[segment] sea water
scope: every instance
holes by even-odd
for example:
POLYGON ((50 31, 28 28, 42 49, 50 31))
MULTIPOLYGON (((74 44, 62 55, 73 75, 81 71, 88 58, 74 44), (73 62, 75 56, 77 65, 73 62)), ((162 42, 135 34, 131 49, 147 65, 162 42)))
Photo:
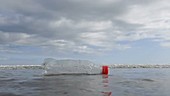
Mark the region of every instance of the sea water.
POLYGON ((21 69, 13 70, 1 69, 0 72, 0 96, 169 96, 170 94, 170 69, 154 69, 150 68, 142 69, 135 68, 137 69, 110 69, 110 74, 108 75, 63 75, 49 76, 45 76, 43 75, 44 71, 43 69, 21 69))

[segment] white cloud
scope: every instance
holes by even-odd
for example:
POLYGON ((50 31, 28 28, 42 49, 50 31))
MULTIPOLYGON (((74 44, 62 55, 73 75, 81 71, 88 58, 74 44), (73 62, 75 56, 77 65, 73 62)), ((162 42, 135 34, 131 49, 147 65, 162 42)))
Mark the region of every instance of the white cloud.
POLYGON ((104 43, 106 39, 107 41, 107 36, 105 32, 87 32, 85 33, 80 34, 80 37, 84 43, 95 46, 106 46, 104 43))
POLYGON ((5 43, 18 42, 20 40, 22 40, 30 37, 31 36, 25 33, 21 33, 17 32, 19 33, 15 32, 17 33, 5 32, 0 31, 0 39, 1 43, 5 43))
POLYGON ((53 28, 60 27, 64 27, 62 26, 66 27, 73 26, 73 23, 75 23, 71 20, 65 18, 61 18, 61 19, 50 22, 49 25, 50 26, 53 28))
POLYGON ((60 51, 66 51, 84 53, 97 53, 98 51, 103 52, 112 50, 117 49, 119 50, 131 48, 130 43, 127 42, 132 42, 145 39, 150 39, 158 43, 162 46, 169 46, 170 34, 170 9, 168 0, 160 1, 162 0, 126 0, 128 1, 120 0, 97 0, 96 2, 92 1, 74 0, 70 1, 66 0, 59 1, 55 0, 47 1, 35 0, 29 0, 23 1, 21 0, 13 2, 13 1, 8 0, 6 1, 0 1, 0 44, 11 44, 23 46, 25 45, 34 46, 40 46, 44 48, 50 49, 51 47, 55 50, 60 51), (121 43, 126 42, 128 43, 121 43))
POLYGON ((107 30, 113 27, 112 24, 112 22, 110 21, 82 21, 80 22, 74 26, 76 27, 77 25, 77 28, 85 28, 91 31, 98 31, 107 30))
POLYGON ((112 24, 112 22, 110 21, 90 21, 84 20, 80 21, 76 21, 69 19, 65 18, 61 18, 61 19, 50 22, 49 25, 51 28, 55 28, 57 29, 59 27, 67 27, 75 29, 84 29, 92 31, 96 31, 107 30, 113 27, 112 24))
POLYGON ((153 3, 145 6, 134 5, 129 8, 131 10, 130 12, 122 16, 118 17, 118 19, 123 20, 130 23, 135 24, 139 24, 143 25, 142 27, 138 28, 134 34, 133 38, 136 38, 136 40, 147 39, 152 39, 154 41, 159 42, 161 46, 165 46, 163 47, 169 46, 170 34, 170 15, 170 11, 169 0, 163 0, 165 1, 158 0, 153 3))

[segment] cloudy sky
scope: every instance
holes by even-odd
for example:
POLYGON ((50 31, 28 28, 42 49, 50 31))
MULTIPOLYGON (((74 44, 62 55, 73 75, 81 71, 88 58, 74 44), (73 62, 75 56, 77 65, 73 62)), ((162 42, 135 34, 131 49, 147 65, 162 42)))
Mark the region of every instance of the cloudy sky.
POLYGON ((68 59, 86 59, 98 63, 115 64, 119 63, 128 64, 164 64, 170 63, 170 11, 169 0, 0 0, 0 62, 3 64, 41 64, 45 58, 68 59))

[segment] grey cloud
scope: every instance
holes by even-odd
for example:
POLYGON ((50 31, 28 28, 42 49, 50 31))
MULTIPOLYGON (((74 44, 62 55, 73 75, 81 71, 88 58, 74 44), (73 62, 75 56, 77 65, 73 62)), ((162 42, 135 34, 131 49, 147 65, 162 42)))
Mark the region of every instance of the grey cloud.
MULTIPOLYGON (((4 25, 0 26, 1 31, 10 32, 20 32, 31 33, 45 34, 46 32, 46 35, 55 32, 60 32, 60 30, 52 30, 48 27, 48 23, 52 21, 61 19, 62 17, 70 19, 77 22, 84 19, 88 21, 91 20, 95 21, 98 20, 110 20, 114 19, 114 17, 125 14, 128 10, 128 6, 135 4, 148 3, 148 0, 138 1, 140 0, 127 1, 121 0, 109 3, 105 3, 105 1, 98 0, 96 1, 91 1, 63 0, 52 0, 48 1, 36 0, 28 0, 22 1, 24 0, 10 1, 8 0, 4 1, 0 1, 1 9, 2 12, 5 10, 5 12, 11 12, 12 10, 12 14, 7 14, 12 16, 11 17, 16 14, 23 15, 19 17, 19 22, 18 24, 14 24, 4 25), (25 21, 27 17, 31 17, 32 21, 28 22, 25 21)), ((61 29, 62 32, 65 31, 71 30, 71 27, 67 30, 65 29, 59 28, 57 29, 61 29)), ((17 19, 18 18, 13 18, 13 19, 17 19)), ((1 14, 5 14, 3 13, 1 13, 1 14)))
POLYGON ((13 1, 9 0, 0 0, 0 28, 1 34, 7 34, 16 36, 20 33, 24 33, 26 35, 31 36, 26 38, 18 38, 16 39, 0 36, 0 42, 12 43, 17 44, 26 44, 42 46, 48 46, 59 47, 59 50, 76 49, 75 51, 80 52, 87 52, 86 50, 90 51, 90 52, 94 51, 93 47, 98 48, 98 50, 109 50, 120 47, 125 47, 129 46, 120 45, 118 41, 125 40, 132 36, 132 34, 143 26, 145 25, 140 24, 135 24, 121 20, 116 18, 127 14, 131 10, 130 7, 136 5, 141 6, 145 6, 153 2, 155 0, 105 0, 95 0, 91 1, 79 0, 38 0, 17 0, 13 1), (82 38, 81 35, 85 33, 87 34, 94 33, 99 36, 101 32, 105 33, 106 38, 102 39, 99 37, 90 37, 82 38), (59 41, 63 40, 66 42, 54 42, 59 40, 59 41), (7 23, 2 23, 2 19, 7 23), (101 48, 101 43, 107 47, 102 46, 101 48), (109 26, 102 29, 103 26, 109 26), (116 39, 120 36, 120 40, 116 39), (90 43, 94 41, 97 42, 90 43), (93 44, 98 43, 99 44, 93 44))
POLYGON ((60 17, 64 17, 69 18, 75 20, 85 19, 90 20, 96 20, 107 19, 111 19, 117 16, 125 14, 128 10, 129 6, 137 4, 146 4, 151 2, 151 0, 125 0, 112 0, 115 2, 110 2, 106 3, 106 1, 100 0, 87 1, 81 0, 56 0, 46 1, 38 0, 38 4, 39 2, 47 12, 52 12, 50 13, 54 15, 52 16, 60 17))

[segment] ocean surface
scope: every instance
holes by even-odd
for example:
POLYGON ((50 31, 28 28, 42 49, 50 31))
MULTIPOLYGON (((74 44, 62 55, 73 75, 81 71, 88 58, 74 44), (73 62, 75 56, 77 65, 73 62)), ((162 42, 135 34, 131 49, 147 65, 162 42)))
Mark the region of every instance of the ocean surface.
POLYGON ((170 96, 170 69, 168 68, 163 69, 151 68, 136 68, 134 69, 111 69, 109 75, 63 75, 49 76, 45 76, 43 75, 44 71, 43 69, 20 69, 14 70, 4 69, 0 69, 0 96, 170 96))

